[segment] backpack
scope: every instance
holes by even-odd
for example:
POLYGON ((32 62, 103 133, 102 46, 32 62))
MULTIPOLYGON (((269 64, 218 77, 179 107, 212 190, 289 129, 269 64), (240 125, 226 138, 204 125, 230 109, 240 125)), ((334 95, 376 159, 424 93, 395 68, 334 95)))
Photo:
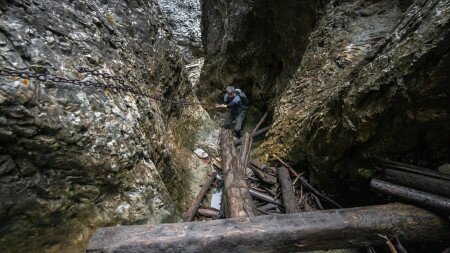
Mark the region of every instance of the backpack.
POLYGON ((245 108, 246 107, 249 105, 249 100, 245 94, 241 89, 235 89, 235 92, 238 96, 239 94, 240 100, 241 98, 242 104, 245 108))

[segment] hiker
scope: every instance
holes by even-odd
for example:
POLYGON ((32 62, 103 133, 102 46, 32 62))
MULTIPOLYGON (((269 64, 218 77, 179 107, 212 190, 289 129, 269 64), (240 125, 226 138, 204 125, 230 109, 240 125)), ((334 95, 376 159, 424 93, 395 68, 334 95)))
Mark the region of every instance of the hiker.
POLYGON ((232 86, 228 86, 226 89, 226 93, 224 96, 224 104, 217 104, 215 108, 228 108, 230 114, 226 116, 223 126, 226 129, 230 129, 232 123, 235 122, 234 129, 234 133, 237 138, 241 138, 241 132, 242 124, 244 119, 246 107, 248 104, 248 100, 246 96, 240 89, 236 89, 232 86))

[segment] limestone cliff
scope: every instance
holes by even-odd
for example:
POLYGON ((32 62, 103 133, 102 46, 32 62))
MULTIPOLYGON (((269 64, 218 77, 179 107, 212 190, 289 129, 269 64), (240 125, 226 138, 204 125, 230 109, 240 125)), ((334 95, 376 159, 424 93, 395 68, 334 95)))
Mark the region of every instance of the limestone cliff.
MULTIPOLYGON (((200 169, 185 148, 195 142, 198 130, 211 126, 208 117, 199 106, 182 107, 127 93, 63 83, 41 82, 34 79, 0 78, 0 252, 82 252, 93 229, 100 225, 151 223, 177 220, 179 207, 183 206, 184 199, 195 193, 190 191, 190 180, 194 180, 189 165, 200 169), (186 124, 204 125, 194 129, 186 129, 179 134, 180 125, 186 124)), ((161 11, 157 1, 48 1, 13 0, 0 2, 0 69, 22 70, 80 80, 105 81, 97 76, 76 72, 77 68, 82 66, 101 71, 123 79, 126 84, 136 86, 149 93, 176 100, 183 98, 195 99, 190 92, 191 86, 184 71, 184 63, 170 38, 172 34, 161 11)))
MULTIPOLYGON (((325 1, 310 0, 298 1, 290 0, 272 1, 262 0, 258 1, 244 0, 230 1, 202 0, 202 41, 206 55, 205 64, 202 71, 200 82, 202 94, 209 94, 223 88, 228 85, 234 85, 246 91, 254 105, 263 108, 275 101, 275 97, 281 93, 286 85, 286 81, 294 72, 300 63, 302 54, 306 48, 308 37, 323 9, 325 1)), ((217 97, 217 92, 210 97, 217 97)))
MULTIPOLYGON (((389 1, 338 1, 329 5, 326 13, 311 36, 300 67, 282 96, 280 105, 276 107, 274 127, 269 134, 270 138, 264 143, 263 151, 278 153, 294 163, 304 161, 309 162, 311 173, 330 190, 344 190, 342 179, 347 180, 359 172, 363 174, 370 158, 385 157, 428 162, 427 166, 433 167, 450 157, 448 145, 450 138, 450 100, 448 92, 450 61, 449 35, 450 3, 446 1, 415 1, 409 7, 402 1, 395 2, 389 1)), ((358 191, 358 184, 346 184, 358 191)))
POLYGON ((207 55, 201 85, 217 90, 233 82, 252 92, 254 105, 259 107, 270 101, 268 108, 274 110, 273 127, 258 153, 268 158, 275 153, 303 170, 309 171, 314 182, 330 192, 342 193, 350 188, 360 192, 360 179, 372 175, 370 162, 373 157, 388 157, 432 167, 449 160, 450 155, 448 144, 450 140, 450 98, 448 92, 450 62, 449 53, 449 34, 450 2, 446 1, 430 0, 366 1, 361 0, 335 1, 285 1, 271 4, 265 1, 203 1, 203 41, 207 55))

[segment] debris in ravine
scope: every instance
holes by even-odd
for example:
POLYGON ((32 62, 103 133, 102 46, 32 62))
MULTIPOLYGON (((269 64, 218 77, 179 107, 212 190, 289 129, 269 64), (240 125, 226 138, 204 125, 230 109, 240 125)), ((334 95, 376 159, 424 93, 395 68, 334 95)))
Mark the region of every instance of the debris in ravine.
POLYGON ((199 158, 203 159, 207 159, 209 157, 207 153, 202 149, 200 148, 198 148, 194 150, 194 152, 199 158))

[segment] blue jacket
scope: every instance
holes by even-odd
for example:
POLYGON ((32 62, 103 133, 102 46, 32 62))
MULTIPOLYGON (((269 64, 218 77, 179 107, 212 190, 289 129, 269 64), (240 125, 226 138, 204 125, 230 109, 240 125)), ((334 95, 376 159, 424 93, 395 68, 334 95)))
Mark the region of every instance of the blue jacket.
POLYGON ((228 97, 226 93, 224 96, 224 103, 227 104, 227 108, 229 108, 230 112, 233 117, 235 117, 241 114, 245 109, 243 105, 242 101, 239 95, 236 94, 232 99, 228 99, 228 97))

